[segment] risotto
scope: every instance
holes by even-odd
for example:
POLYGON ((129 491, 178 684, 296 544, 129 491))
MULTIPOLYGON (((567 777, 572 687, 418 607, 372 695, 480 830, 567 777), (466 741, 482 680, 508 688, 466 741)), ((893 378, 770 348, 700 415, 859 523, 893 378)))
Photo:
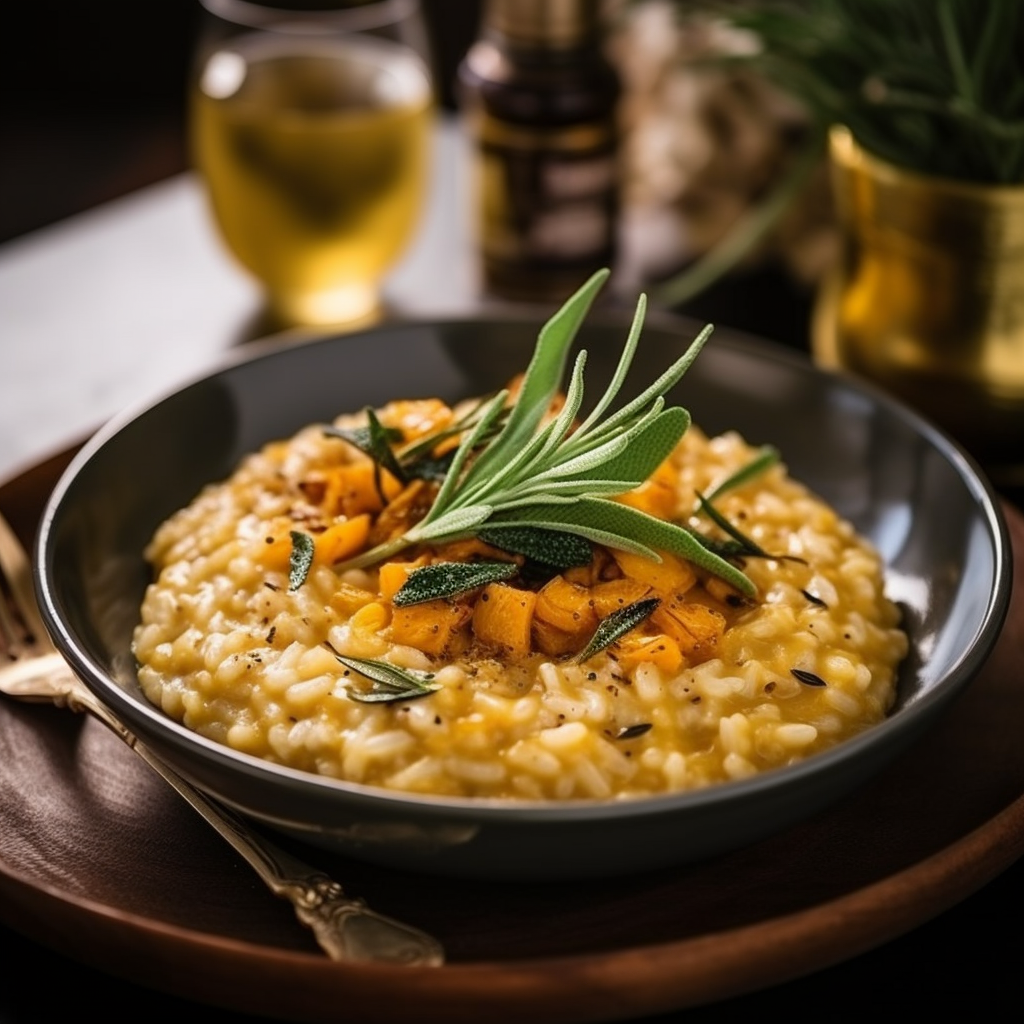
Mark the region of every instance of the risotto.
POLYGON ((545 801, 633 798, 703 787, 779 768, 827 749, 884 719, 895 698, 897 667, 908 649, 897 608, 885 595, 884 564, 848 522, 788 473, 778 451, 753 447, 735 432, 708 438, 667 397, 712 332, 709 325, 657 380, 625 404, 616 401, 638 344, 645 306, 642 296, 618 365, 603 394, 584 416, 584 349, 563 384, 574 335, 607 275, 596 274, 543 326, 525 373, 493 395, 451 406, 436 398, 398 400, 307 427, 250 454, 227 479, 211 484, 157 529, 144 554, 153 568, 133 642, 141 686, 150 701, 197 733, 258 758, 358 784, 418 794, 545 801))
MULTIPOLYGON (((133 643, 147 699, 194 731, 259 758, 356 783, 412 793, 538 800, 632 798, 702 787, 788 765, 842 742, 883 719, 894 700, 896 671, 908 647, 896 606, 885 596, 883 563, 854 528, 773 460, 743 479, 762 453, 733 432, 710 438, 692 425, 647 480, 612 500, 713 541, 752 584, 748 592, 703 566, 664 549, 654 558, 593 542, 586 560, 557 568, 478 536, 411 546, 380 562, 361 565, 350 557, 422 518, 441 484, 427 473, 404 482, 352 440, 368 437, 366 413, 308 427, 247 457, 230 478, 211 485, 157 529, 146 554, 154 569, 133 643), (435 565, 483 567, 488 571, 447 594, 402 601, 403 589, 418 568, 435 565), (709 503, 696 500, 730 478, 738 481, 709 503)), ((374 427, 394 446, 443 437, 461 411, 430 399, 394 402, 374 412, 374 427)), ((439 440, 429 450, 436 457, 451 441, 439 440)))

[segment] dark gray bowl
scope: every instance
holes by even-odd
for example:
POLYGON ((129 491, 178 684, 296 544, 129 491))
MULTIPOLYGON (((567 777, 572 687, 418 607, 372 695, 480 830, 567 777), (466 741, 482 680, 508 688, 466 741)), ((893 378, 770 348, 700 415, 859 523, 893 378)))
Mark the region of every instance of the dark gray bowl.
MULTIPOLYGON (((200 788, 262 823, 308 842, 372 862, 436 874, 513 879, 598 877, 678 864, 729 851, 795 824, 862 785, 917 739, 974 677, 996 641, 1010 599, 1011 563, 1005 522, 989 486, 958 447, 900 404, 865 386, 817 370, 799 354, 719 329, 673 396, 708 433, 737 428, 751 444, 774 443, 791 469, 874 542, 888 564, 890 595, 904 607, 912 648, 900 677, 898 702, 887 720, 852 740, 795 766, 695 792, 627 802, 523 803, 409 796, 331 780, 276 766, 208 741, 166 717, 142 697, 128 644, 148 577, 142 551, 156 525, 207 483, 227 476, 244 454, 305 425, 397 397, 464 398, 500 385, 525 366, 542 320, 523 314, 521 319, 389 325, 357 334, 300 342, 274 339, 251 346, 210 374, 111 422, 88 443, 66 471, 48 502, 36 544, 37 588, 46 624, 60 650, 95 694, 159 755, 200 788)), ((684 349, 701 325, 673 318, 649 316, 633 371, 637 385, 648 383, 684 349)), ((597 395, 625 340, 629 320, 607 312, 584 325, 579 342, 589 350, 588 393, 597 395)))

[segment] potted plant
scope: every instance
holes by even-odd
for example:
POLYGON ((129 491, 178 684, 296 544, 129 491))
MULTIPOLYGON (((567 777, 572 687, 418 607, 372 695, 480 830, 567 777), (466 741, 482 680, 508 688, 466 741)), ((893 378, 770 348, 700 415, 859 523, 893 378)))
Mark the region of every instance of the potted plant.
POLYGON ((840 253, 818 289, 811 344, 818 363, 866 377, 899 395, 945 429, 975 455, 997 485, 1024 486, 1024 4, 1019 0, 739 0, 709 4, 694 0, 676 0, 679 16, 717 17, 749 34, 753 44, 747 53, 723 58, 755 69, 805 105, 818 127, 830 171, 836 218, 841 235, 840 253))

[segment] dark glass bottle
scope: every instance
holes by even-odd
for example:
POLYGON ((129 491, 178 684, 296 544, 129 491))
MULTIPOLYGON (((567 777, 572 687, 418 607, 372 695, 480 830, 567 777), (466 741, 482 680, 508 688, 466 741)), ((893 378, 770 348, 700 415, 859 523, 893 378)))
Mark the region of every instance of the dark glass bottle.
POLYGON ((604 52, 604 26, 601 0, 485 0, 480 34, 459 67, 460 102, 474 149, 476 226, 484 288, 493 295, 516 300, 564 300, 597 269, 614 267, 619 206, 618 139, 617 109, 621 91, 619 76, 604 52))

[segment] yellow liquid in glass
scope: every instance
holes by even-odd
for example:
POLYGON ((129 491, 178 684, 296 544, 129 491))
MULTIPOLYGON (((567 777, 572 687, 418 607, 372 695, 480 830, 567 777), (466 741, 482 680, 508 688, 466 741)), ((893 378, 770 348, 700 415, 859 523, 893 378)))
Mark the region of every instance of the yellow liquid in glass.
POLYGON ((205 65, 193 95, 192 123, 194 155, 224 239, 239 261, 264 284, 277 315, 291 323, 328 323, 363 318, 374 310, 380 279, 402 254, 417 224, 428 174, 432 91, 420 59, 401 47, 375 40, 341 42, 299 38, 282 40, 251 37, 216 53, 205 65))

